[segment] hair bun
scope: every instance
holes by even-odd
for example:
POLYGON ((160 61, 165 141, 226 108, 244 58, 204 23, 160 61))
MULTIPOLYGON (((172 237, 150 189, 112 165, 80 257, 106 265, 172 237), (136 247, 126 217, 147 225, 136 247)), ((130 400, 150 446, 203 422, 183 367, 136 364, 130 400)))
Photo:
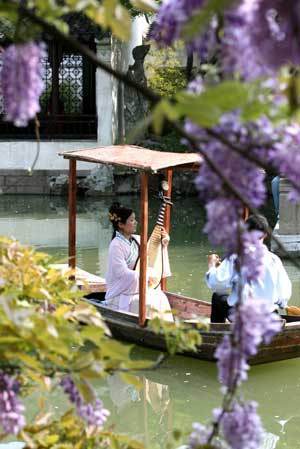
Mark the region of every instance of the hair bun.
POLYGON ((118 202, 113 202, 109 209, 110 214, 111 213, 115 213, 122 207, 120 203, 118 202))
POLYGON ((108 215, 109 219, 112 224, 116 224, 121 221, 121 218, 119 213, 121 208, 122 208, 121 204, 118 202, 114 202, 109 209, 109 213, 108 215))
POLYGON ((115 230, 119 230, 119 223, 121 223, 125 224, 128 218, 133 212, 133 210, 129 208, 125 207, 118 202, 114 202, 109 209, 108 217, 113 226, 115 230))

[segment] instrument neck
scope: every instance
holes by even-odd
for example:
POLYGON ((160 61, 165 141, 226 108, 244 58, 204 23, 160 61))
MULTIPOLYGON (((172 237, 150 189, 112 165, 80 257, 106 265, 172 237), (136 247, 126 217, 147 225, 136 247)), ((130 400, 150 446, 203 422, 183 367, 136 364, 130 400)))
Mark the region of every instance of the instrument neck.
POLYGON ((165 218, 165 214, 167 205, 167 203, 165 200, 165 199, 168 200, 170 199, 166 197, 164 197, 163 201, 160 207, 158 215, 156 222, 156 225, 162 227, 164 227, 165 223, 164 222, 165 218))

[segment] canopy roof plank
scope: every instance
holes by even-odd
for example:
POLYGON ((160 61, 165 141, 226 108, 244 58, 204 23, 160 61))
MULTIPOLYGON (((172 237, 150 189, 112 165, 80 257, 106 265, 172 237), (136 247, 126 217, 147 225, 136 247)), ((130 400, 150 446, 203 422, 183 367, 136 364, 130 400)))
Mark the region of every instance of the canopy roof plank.
POLYGON ((147 149, 133 145, 115 145, 111 146, 105 146, 89 149, 84 149, 59 153, 62 156, 66 159, 90 162, 112 165, 116 165, 125 166, 139 170, 152 172, 156 172, 170 168, 184 168, 188 170, 195 170, 199 168, 201 160, 199 154, 195 153, 185 153, 165 152, 147 149))

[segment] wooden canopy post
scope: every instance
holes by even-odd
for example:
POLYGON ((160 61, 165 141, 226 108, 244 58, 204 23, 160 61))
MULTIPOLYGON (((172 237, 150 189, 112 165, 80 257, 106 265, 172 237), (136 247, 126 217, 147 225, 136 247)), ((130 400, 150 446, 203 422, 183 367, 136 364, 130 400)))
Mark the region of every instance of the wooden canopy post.
POLYGON ((141 185, 140 208, 140 226, 141 230, 140 235, 141 235, 140 246, 140 267, 139 290, 139 325, 144 327, 146 319, 146 299, 147 287, 146 283, 147 277, 147 251, 148 229, 148 180, 149 176, 147 172, 141 172, 141 185))
POLYGON ((77 190, 76 177, 76 159, 69 159, 69 188, 68 192, 69 212, 69 257, 68 261, 69 267, 75 270, 76 266, 76 194, 77 190))
MULTIPOLYGON (((173 170, 174 169, 170 168, 165 171, 166 178, 168 185, 168 187, 167 196, 171 198, 172 192, 172 188, 173 170)), ((166 208, 164 220, 164 226, 168 234, 170 233, 171 212, 171 206, 167 204, 166 208)), ((161 281, 161 288, 164 292, 165 291, 167 286, 167 282, 166 278, 162 278, 161 281)))

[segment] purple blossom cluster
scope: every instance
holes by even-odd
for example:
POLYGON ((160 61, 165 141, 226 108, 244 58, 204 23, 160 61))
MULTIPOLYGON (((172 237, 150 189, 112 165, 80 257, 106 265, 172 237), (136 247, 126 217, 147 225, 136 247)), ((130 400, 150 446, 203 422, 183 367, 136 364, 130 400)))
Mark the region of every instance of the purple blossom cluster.
POLYGON ((239 384, 247 379, 247 371, 249 368, 247 360, 251 356, 256 354, 261 343, 269 343, 276 333, 280 332, 281 326, 281 322, 278 316, 272 312, 272 306, 264 300, 247 297, 236 309, 232 316, 233 323, 232 326, 232 336, 225 336, 215 353, 218 365, 219 379, 226 390, 231 390, 234 386, 239 384))
POLYGON ((246 79, 251 79, 263 76, 269 76, 273 74, 284 65, 300 65, 299 27, 300 19, 300 0, 242 0, 236 7, 225 14, 224 38, 222 43, 223 63, 225 70, 230 72, 237 71, 246 79))
POLYGON ((269 343, 276 334, 280 331, 282 326, 281 321, 278 315, 272 312, 273 310, 273 305, 261 299, 249 297, 249 298, 241 303, 238 309, 233 316, 233 332, 235 341, 242 357, 246 359, 257 353, 258 348, 261 343, 269 343))
POLYGON ((225 247, 228 253, 232 253, 236 252, 239 232, 239 221, 243 211, 241 203, 233 198, 220 197, 212 200, 207 203, 205 207, 206 209, 206 223, 203 231, 208 234, 210 240, 213 245, 219 245, 225 247))
POLYGON ((223 391, 232 390, 235 385, 240 385, 242 382, 247 380, 248 376, 247 372, 249 368, 248 362, 239 349, 232 344, 231 338, 227 335, 225 335, 222 341, 218 346, 215 353, 215 358, 217 359, 218 373, 219 382, 224 386, 223 391))
POLYGON ((197 422, 196 422, 192 424, 192 431, 189 437, 188 446, 191 449, 197 449, 202 446, 205 446, 212 432, 212 427, 210 426, 208 427, 197 422))
MULTIPOLYGON (((220 430, 227 447, 234 449, 257 449, 262 441, 263 430, 260 418, 256 410, 257 406, 255 402, 239 402, 232 395, 238 385, 247 380, 248 362, 248 358, 256 354, 261 343, 269 343, 274 336, 281 328, 281 322, 278 316, 272 312, 272 306, 266 301, 249 297, 241 302, 232 316, 232 335, 225 335, 215 354, 217 361, 219 377, 224 394, 229 393, 232 398, 224 409, 219 408, 213 410, 213 422, 220 430)), ((204 426, 198 423, 194 423, 192 432, 189 439, 189 448, 194 449, 205 445, 213 438, 211 447, 222 447, 222 441, 216 441, 212 433, 212 426, 204 426)))
MULTIPOLYGON (((265 152, 265 148, 259 149, 257 144, 257 140, 253 138, 252 129, 247 127, 247 123, 242 123, 239 117, 238 113, 229 113, 223 115, 218 125, 213 128, 216 137, 212 136, 208 131, 199 129, 196 135, 199 141, 201 148, 220 170, 223 174, 250 204, 255 207, 259 207, 264 203, 266 196, 266 192, 264 183, 265 175, 256 165, 231 149, 226 144, 222 142, 219 136, 223 137, 231 144, 239 147, 242 151, 265 152)), ((201 166, 196 182, 201 197, 210 200, 224 194, 224 183, 205 161, 201 166)), ((189 133, 191 129, 191 123, 187 120, 185 128, 189 133)))
POLYGON ((241 273, 241 277, 244 283, 248 283, 257 281, 263 276, 264 272, 264 265, 263 261, 266 250, 266 248, 262 240, 263 235, 261 231, 244 231, 241 236, 240 252, 239 257, 239 261, 241 273))
POLYGON ((94 426, 98 428, 102 428, 107 419, 110 414, 109 410, 105 409, 101 400, 96 399, 93 404, 89 403, 85 403, 74 382, 70 376, 67 376, 62 379, 61 384, 64 391, 68 396, 70 401, 75 404, 78 414, 82 419, 86 421, 88 425, 94 426))
POLYGON ((228 448, 235 449, 257 449, 261 443, 263 435, 263 429, 260 417, 257 413, 257 403, 253 401, 245 402, 239 402, 234 399, 229 408, 225 410, 219 408, 213 409, 213 422, 218 424, 220 428, 222 439, 216 439, 213 435, 213 425, 206 426, 196 422, 192 424, 192 431, 189 437, 188 446, 189 449, 195 449, 207 447, 214 449, 228 448))
MULTIPOLYGON (((225 72, 237 72, 247 79, 252 79, 263 76, 269 76, 273 74, 284 65, 300 65, 299 25, 300 21, 300 0, 240 0, 232 7, 225 11, 223 36, 218 38, 221 42, 221 53, 222 65, 225 72)), ((153 29, 152 36, 160 46, 170 45, 180 37, 186 40, 187 48, 191 51, 196 51, 203 58, 216 49, 218 44, 216 36, 217 24, 214 17, 205 29, 191 38, 184 35, 184 27, 205 4, 204 0, 165 0, 162 4, 157 15, 153 29)))
POLYGON ((45 56, 45 49, 44 44, 38 44, 34 42, 29 42, 22 44, 12 44, 5 49, 2 54, 2 66, 0 84, 4 102, 4 108, 6 116, 6 120, 11 121, 17 126, 27 126, 28 122, 40 111, 39 98, 43 90, 42 71, 41 59, 45 56))
POLYGON ((224 413, 221 419, 221 428, 223 436, 231 449, 257 449, 262 441, 263 431, 261 420, 256 411, 257 405, 254 401, 243 403, 239 403, 235 401, 232 406, 231 410, 224 413))
POLYGON ((281 174, 289 179, 293 184, 293 188, 288 196, 291 201, 300 201, 300 180, 299 176, 300 170, 300 127, 298 123, 293 123, 280 129, 281 138, 274 146, 269 155, 269 160, 278 170, 281 174))
MULTIPOLYGON (((237 147, 242 152, 251 152, 255 157, 259 157, 265 160, 269 158, 269 153, 274 146, 273 135, 273 128, 265 117, 253 123, 243 123, 238 112, 224 114, 218 124, 212 128, 212 132, 197 125, 190 120, 185 121, 185 130, 197 140, 199 147, 230 182, 238 193, 244 197, 252 207, 260 207, 264 202, 266 197, 265 174, 257 165, 245 158, 239 153, 230 148, 229 144, 237 147)), ((237 252, 239 245, 239 235, 244 230, 241 220, 243 212, 243 206, 240 200, 236 199, 226 187, 223 181, 208 162, 204 161, 201 165, 196 181, 196 185, 201 199, 205 204, 207 215, 207 222, 204 230, 208 235, 212 244, 223 246, 227 254, 237 252)), ((248 278, 257 276, 254 271, 259 272, 260 265, 256 263, 256 270, 253 265, 254 257, 261 261, 260 248, 256 235, 247 233, 244 238, 244 262, 250 264, 248 268, 249 273, 248 278), (253 248, 255 240, 257 244, 257 249, 253 248)), ((201 78, 196 78, 189 86, 189 93, 202 93, 204 89, 201 78)))
MULTIPOLYGON (((199 11, 205 2, 204 0, 165 0, 161 5, 152 27, 150 34, 150 37, 154 39, 160 47, 173 45, 172 44, 182 36, 185 26, 194 15, 199 11)), ((209 50, 215 46, 216 38, 216 22, 213 18, 206 30, 200 35, 195 36, 191 39, 187 39, 186 45, 188 52, 195 51, 204 58, 207 57, 209 50)))
POLYGON ((25 409, 23 405, 19 400, 17 396, 19 392, 20 386, 18 381, 7 374, 0 372, 0 424, 4 431, 9 434, 13 434, 17 435, 21 429, 25 426, 25 418, 23 414, 25 409))

